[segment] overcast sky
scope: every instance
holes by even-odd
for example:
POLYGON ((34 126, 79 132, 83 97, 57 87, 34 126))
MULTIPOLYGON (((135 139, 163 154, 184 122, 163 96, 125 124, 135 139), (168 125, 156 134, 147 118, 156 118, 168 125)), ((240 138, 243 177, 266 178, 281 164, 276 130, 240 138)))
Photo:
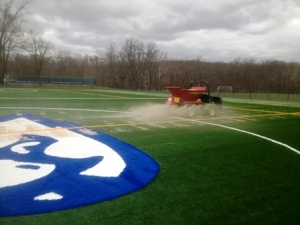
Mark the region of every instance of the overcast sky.
MULTIPOLYGON (((300 62, 300 0, 171 0, 34 0, 26 8, 31 13, 26 19, 26 26, 44 39, 49 40, 55 45, 57 50, 64 50, 89 54, 95 54, 95 49, 107 49, 112 42, 121 47, 128 38, 135 38, 144 43, 152 42, 156 43, 159 50, 166 53, 169 57, 179 59, 191 59, 200 58, 207 61, 232 61, 237 58, 248 58, 258 60, 279 60, 300 62)), ((15 3, 19 3, 23 0, 14 0, 15 3)))

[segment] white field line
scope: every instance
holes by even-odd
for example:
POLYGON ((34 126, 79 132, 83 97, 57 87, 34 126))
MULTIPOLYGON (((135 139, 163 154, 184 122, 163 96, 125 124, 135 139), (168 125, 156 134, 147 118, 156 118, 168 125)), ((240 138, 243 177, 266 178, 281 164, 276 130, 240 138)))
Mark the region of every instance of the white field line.
MULTIPOLYGON (((120 100, 120 98, 114 97, 115 98, 101 97, 92 97, 86 98, 82 97, 76 98, 57 98, 53 97, 41 98, 16 98, 18 97, 12 98, 5 97, 1 98, 0 96, 0 100, 12 100, 16 99, 25 100, 101 100, 105 99, 110 100, 120 100)), ((137 100, 135 99, 142 100, 152 100, 159 99, 163 99, 165 98, 160 98, 157 97, 153 98, 125 98, 123 99, 130 100, 137 100)))
POLYGON ((231 127, 218 124, 207 122, 195 120, 183 118, 177 117, 170 117, 170 118, 187 121, 199 123, 215 126, 221 127, 227 129, 233 130, 239 132, 248 134, 259 138, 267 140, 271 142, 282 146, 289 149, 289 150, 293 151, 298 154, 300 154, 300 151, 288 145, 278 141, 272 139, 267 137, 250 132, 246 131, 231 127))
POLYGON ((39 90, 35 89, 31 90, 27 89, 0 89, 0 91, 7 92, 36 92, 39 90))
MULTIPOLYGON (((282 146, 289 149, 289 150, 293 151, 298 154, 300 154, 300 151, 288 145, 283 143, 264 136, 260 135, 250 132, 231 127, 219 124, 189 119, 177 117, 168 117, 171 118, 186 121, 194 122, 202 124, 204 124, 221 127, 227 129, 233 130, 239 132, 244 133, 263 139, 267 140, 271 142, 282 146)), ((0 107, 0 108, 7 109, 39 109, 58 110, 75 111, 79 111, 98 112, 102 112, 119 113, 132 114, 132 112, 120 111, 107 110, 79 109, 59 108, 52 108, 32 107, 0 107)))
POLYGON ((156 124, 151 124, 150 122, 149 126, 151 126, 157 128, 157 127, 163 129, 167 128, 166 127, 162 125, 156 124))
POLYGON ((278 101, 266 100, 250 99, 246 99, 228 98, 221 98, 226 102, 232 102, 243 103, 260 104, 266 105, 283 106, 300 107, 300 102, 292 101, 278 101))
POLYGON ((245 120, 235 119, 229 119, 232 121, 243 122, 247 122, 245 120))
POLYGON ((130 113, 132 112, 120 111, 108 110, 92 109, 85 109, 69 108, 53 108, 37 107, 0 107, 0 109, 26 109, 47 110, 56 110, 73 111, 78 111, 95 112, 99 112, 116 113, 130 113))
POLYGON ((94 90, 85 90, 88 91, 94 92, 115 93, 127 94, 138 95, 150 95, 163 97, 165 98, 171 94, 167 91, 166 91, 163 93, 147 92, 132 91, 116 90, 98 90, 92 89, 94 90))

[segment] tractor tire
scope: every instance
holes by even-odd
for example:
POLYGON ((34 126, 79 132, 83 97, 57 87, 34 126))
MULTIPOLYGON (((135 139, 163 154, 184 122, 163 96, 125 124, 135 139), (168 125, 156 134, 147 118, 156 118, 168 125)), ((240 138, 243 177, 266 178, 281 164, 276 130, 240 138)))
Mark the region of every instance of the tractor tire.
POLYGON ((212 117, 216 116, 217 112, 217 107, 213 105, 214 106, 210 106, 208 110, 208 115, 212 117))

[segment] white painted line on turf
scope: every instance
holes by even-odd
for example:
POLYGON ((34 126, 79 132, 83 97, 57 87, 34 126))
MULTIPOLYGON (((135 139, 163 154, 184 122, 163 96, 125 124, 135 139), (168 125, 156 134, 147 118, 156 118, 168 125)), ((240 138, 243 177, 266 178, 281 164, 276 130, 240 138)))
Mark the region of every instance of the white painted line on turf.
POLYGON ((293 151, 298 154, 300 154, 300 151, 288 145, 278 141, 272 139, 267 137, 250 132, 235 128, 219 124, 212 123, 208 122, 201 121, 190 119, 183 118, 177 117, 169 117, 171 118, 181 120, 188 121, 205 124, 215 126, 221 127, 223 128, 232 130, 237 131, 239 132, 248 134, 259 138, 267 140, 274 143, 282 146, 289 149, 289 150, 293 151))
POLYGON ((28 90, 30 89, 0 89, 0 91, 7 92, 35 92, 39 91, 36 89, 30 90, 32 89, 28 90))
MULTIPOLYGON (((1 98, 0 96, 0 100, 12 100, 16 99, 21 100, 107 100, 120 100, 119 98, 113 97, 115 98, 102 97, 98 97, 82 98, 83 97, 77 98, 57 98, 53 97, 41 98, 13 98, 5 97, 1 98)), ((135 99, 142 100, 148 100, 163 99, 161 98, 129 98, 127 99, 126 97, 126 100, 137 100, 135 99)))
POLYGON ((100 112, 117 113, 132 113, 130 112, 120 111, 108 110, 92 109, 84 109, 68 108, 52 108, 36 107, 0 107, 0 109, 28 109, 45 110, 57 110, 74 111, 79 111, 96 112, 100 112))
MULTIPOLYGON (((204 124, 221 127, 223 128, 232 130, 258 137, 269 141, 282 146, 289 149, 289 150, 293 151, 298 154, 300 154, 300 151, 288 145, 283 143, 264 136, 260 135, 250 132, 231 127, 219 124, 189 119, 177 117, 168 117, 171 118, 186 121, 196 122, 197 123, 204 124)), ((7 109, 36 109, 41 110, 39 109, 58 110, 75 111, 79 111, 98 112, 106 112, 119 113, 132 114, 132 112, 120 111, 106 110, 88 109, 60 108, 52 108, 32 107, 0 107, 0 108, 7 109)))
POLYGON ((224 97, 226 98, 221 98, 226 102, 232 102, 243 103, 260 104, 266 105, 281 106, 287 106, 296 107, 300 107, 300 103, 296 101, 279 101, 267 100, 249 99, 244 99, 228 98, 224 97))

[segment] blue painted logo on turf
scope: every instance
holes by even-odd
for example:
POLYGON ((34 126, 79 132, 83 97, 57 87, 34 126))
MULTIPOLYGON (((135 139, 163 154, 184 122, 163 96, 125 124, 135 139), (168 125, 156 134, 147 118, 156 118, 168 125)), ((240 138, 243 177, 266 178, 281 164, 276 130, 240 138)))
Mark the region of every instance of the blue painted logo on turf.
POLYGON ((86 205, 114 198, 138 190, 146 185, 156 177, 159 171, 159 166, 149 155, 132 146, 110 136, 66 122, 56 122, 25 113, 21 113, 5 117, 0 119, 0 216, 8 216, 32 214, 48 212, 86 205))

